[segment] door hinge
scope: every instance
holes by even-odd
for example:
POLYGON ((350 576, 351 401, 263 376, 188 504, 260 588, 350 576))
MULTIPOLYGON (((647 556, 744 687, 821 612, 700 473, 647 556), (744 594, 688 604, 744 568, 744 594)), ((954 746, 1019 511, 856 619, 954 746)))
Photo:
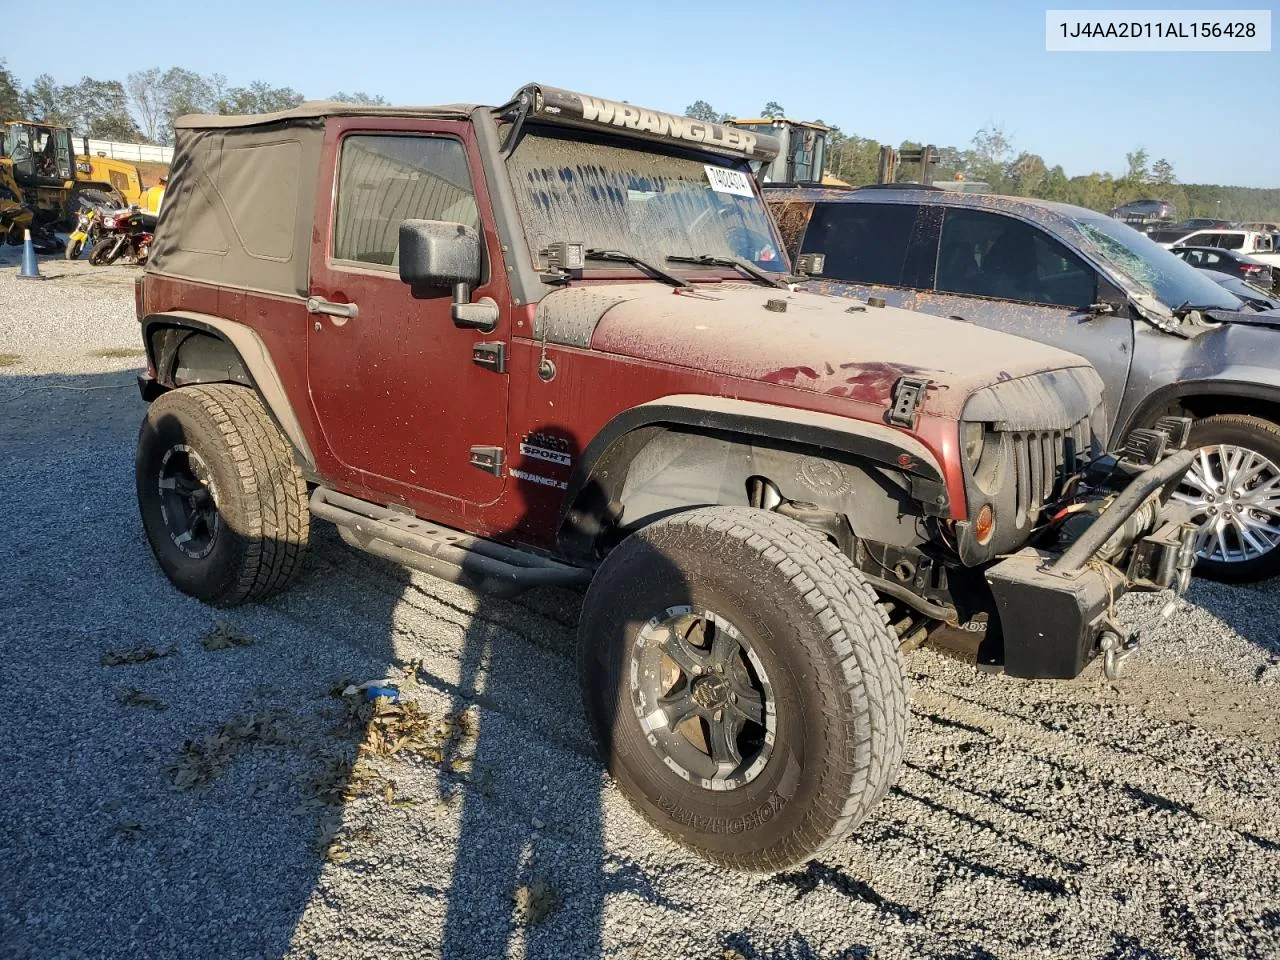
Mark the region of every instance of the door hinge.
POLYGON ((498 477, 502 476, 504 457, 503 447, 494 446, 472 446, 470 450, 470 464, 498 477))
POLYGON ((507 369, 506 361, 507 361, 505 342, 478 342, 473 344, 472 351, 472 359, 475 364, 486 368, 498 373, 505 373, 507 369))
POLYGON ((889 415, 890 423, 912 429, 915 425, 917 409, 924 399, 928 386, 933 382, 926 378, 903 376, 896 381, 892 391, 892 405, 889 415))

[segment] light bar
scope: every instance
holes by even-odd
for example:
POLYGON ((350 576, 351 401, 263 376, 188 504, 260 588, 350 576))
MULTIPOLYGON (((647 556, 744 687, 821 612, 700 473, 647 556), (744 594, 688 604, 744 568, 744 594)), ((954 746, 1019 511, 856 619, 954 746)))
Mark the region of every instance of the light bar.
POLYGON ((593 97, 549 86, 530 84, 522 88, 513 96, 511 105, 528 111, 528 117, 545 122, 595 130, 606 129, 651 140, 689 144, 719 153, 768 162, 777 156, 781 148, 779 140, 772 136, 593 97))

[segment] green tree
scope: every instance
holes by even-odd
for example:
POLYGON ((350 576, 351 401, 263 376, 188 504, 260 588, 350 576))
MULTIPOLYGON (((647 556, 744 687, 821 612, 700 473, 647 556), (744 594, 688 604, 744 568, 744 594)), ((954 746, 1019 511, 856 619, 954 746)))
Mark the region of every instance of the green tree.
POLYGON ((139 124, 141 138, 149 142, 157 142, 164 132, 166 124, 166 113, 164 95, 161 84, 161 71, 155 67, 131 73, 126 78, 126 90, 130 107, 139 124))
POLYGON ((127 94, 123 85, 116 80, 102 81, 85 76, 78 84, 62 88, 61 99, 71 119, 70 125, 77 134, 103 139, 113 139, 131 141, 139 138, 140 133, 129 111, 127 94))
POLYGON ((1162 158, 1155 162, 1152 168, 1152 179, 1155 184, 1162 186, 1170 185, 1175 183, 1176 179, 1173 166, 1166 159, 1162 158))
POLYGON ((1049 170, 1043 159, 1037 154, 1022 152, 1008 164, 1004 172, 1004 179, 1010 186, 1014 194, 1024 197, 1043 197, 1049 170))
POLYGON ((22 90, 19 82, 8 69, 4 60, 0 58, 0 122, 11 119, 21 119, 23 112, 23 103, 22 90))
POLYGON ((699 99, 687 106, 684 115, 690 118, 704 122, 723 122, 731 117, 727 114, 722 114, 715 110, 707 101, 699 99))
POLYGON ((775 119, 786 117, 786 110, 776 101, 770 100, 764 107, 761 112, 762 118, 775 119))
POLYGON ((290 87, 272 87, 263 81, 255 81, 247 87, 232 87, 218 100, 217 112, 224 114, 262 114, 286 110, 296 106, 303 102, 305 96, 290 87))
POLYGON ((69 125, 72 119, 67 109, 65 94, 66 88, 59 86, 50 74, 41 74, 35 78, 32 84, 24 93, 23 98, 22 111, 26 118, 56 125, 69 125))
POLYGON ((361 91, 350 93, 339 91, 331 96, 329 99, 334 101, 366 105, 388 105, 388 101, 382 95, 370 95, 361 91))

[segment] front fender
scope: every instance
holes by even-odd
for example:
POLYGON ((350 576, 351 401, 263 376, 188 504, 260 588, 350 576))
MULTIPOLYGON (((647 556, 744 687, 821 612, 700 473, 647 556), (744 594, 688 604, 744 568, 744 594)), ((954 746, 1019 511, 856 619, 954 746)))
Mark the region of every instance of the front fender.
POLYGON ((891 470, 902 477, 905 490, 924 514, 947 517, 953 508, 940 463, 920 440, 882 424, 856 421, 834 415, 730 398, 698 395, 670 395, 623 411, 606 424, 585 448, 568 483, 559 525, 560 546, 570 556, 588 553, 601 530, 601 518, 620 498, 632 459, 660 432, 673 430, 716 438, 733 443, 785 448, 798 455, 836 458, 891 470))
POLYGON ((1183 401, 1194 398, 1230 398, 1246 403, 1251 400, 1280 406, 1280 331, 1260 326, 1224 323, 1189 340, 1176 339, 1153 330, 1139 338, 1124 409, 1112 435, 1112 447, 1120 445, 1132 429, 1147 425, 1183 401))

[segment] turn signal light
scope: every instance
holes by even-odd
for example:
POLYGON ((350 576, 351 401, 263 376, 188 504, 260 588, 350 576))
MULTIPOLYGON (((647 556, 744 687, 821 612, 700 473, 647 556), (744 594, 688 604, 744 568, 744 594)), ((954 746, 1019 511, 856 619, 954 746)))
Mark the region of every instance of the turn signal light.
POLYGON ((994 529, 994 511, 990 504, 986 504, 980 510, 975 520, 974 527, 976 538, 979 544, 986 545, 991 539, 994 529))

